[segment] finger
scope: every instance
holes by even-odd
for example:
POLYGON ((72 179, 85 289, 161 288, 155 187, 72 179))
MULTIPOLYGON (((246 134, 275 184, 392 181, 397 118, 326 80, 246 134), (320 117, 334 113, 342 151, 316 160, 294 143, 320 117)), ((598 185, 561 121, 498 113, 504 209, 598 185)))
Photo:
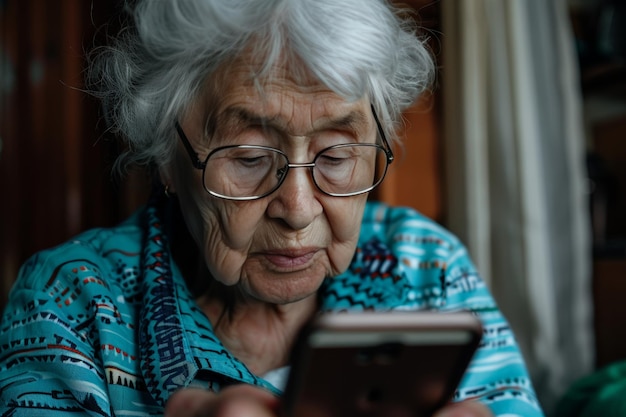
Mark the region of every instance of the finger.
POLYGON ((493 417, 493 413, 483 404, 473 401, 466 401, 448 405, 435 414, 433 417, 493 417))
POLYGON ((205 390, 192 388, 179 390, 171 396, 166 405, 165 417, 268 417, 273 416, 278 404, 278 399, 270 393, 258 388, 243 384, 226 388, 218 394, 205 390))
POLYGON ((276 410, 279 403, 278 397, 263 389, 253 386, 245 384, 238 385, 233 385, 222 390, 221 395, 225 398, 237 398, 241 399, 244 398, 251 399, 271 410, 276 410))
POLYGON ((212 417, 276 417, 276 414, 265 405, 257 399, 249 396, 241 396, 231 396, 224 398, 220 398, 209 415, 212 417))
POLYGON ((185 389, 182 389, 174 393, 169 399, 166 404, 164 416, 167 417, 195 417, 202 416, 204 411, 208 411, 217 400, 217 396, 216 394, 206 390, 193 388, 189 388, 185 389))

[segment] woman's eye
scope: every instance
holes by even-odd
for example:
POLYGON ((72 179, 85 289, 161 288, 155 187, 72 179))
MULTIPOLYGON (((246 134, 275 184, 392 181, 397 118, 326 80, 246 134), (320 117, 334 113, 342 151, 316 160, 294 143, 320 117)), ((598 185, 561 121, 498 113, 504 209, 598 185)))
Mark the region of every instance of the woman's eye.
POLYGON ((340 164, 349 160, 355 157, 355 152, 349 147, 344 147, 340 148, 327 150, 322 153, 318 157, 318 163, 340 164))
POLYGON ((317 162, 328 166, 335 165, 339 165, 346 162, 351 158, 347 156, 322 155, 317 162))
POLYGON ((268 155, 264 155, 260 156, 254 156, 238 157, 234 159, 231 159, 231 172, 236 172, 240 175, 252 177, 267 175, 272 169, 275 164, 273 158, 268 155))
POLYGON ((264 163, 264 159, 267 159, 267 156, 257 156, 255 157, 240 157, 234 158, 234 162, 240 164, 244 166, 250 166, 250 167, 259 165, 264 163))

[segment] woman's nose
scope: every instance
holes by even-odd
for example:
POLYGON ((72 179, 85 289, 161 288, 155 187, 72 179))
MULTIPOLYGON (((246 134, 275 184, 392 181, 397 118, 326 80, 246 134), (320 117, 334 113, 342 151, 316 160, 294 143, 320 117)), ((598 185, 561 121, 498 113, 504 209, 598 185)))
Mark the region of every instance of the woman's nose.
POLYGON ((279 189, 268 197, 272 199, 268 206, 268 215, 272 218, 281 219, 293 229, 298 230, 306 228, 318 216, 322 213, 323 207, 319 199, 320 192, 315 185, 309 168, 300 167, 298 168, 291 168, 279 189))

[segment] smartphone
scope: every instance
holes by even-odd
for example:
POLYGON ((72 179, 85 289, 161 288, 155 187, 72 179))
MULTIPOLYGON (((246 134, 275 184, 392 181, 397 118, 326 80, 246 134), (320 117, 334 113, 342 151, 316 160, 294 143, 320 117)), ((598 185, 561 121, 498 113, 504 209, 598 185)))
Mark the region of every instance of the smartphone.
POLYGON ((409 417, 429 416, 450 401, 482 337, 481 322, 470 312, 395 312, 359 312, 327 313, 317 316, 304 326, 294 347, 291 360, 292 365, 282 403, 284 417, 409 417))

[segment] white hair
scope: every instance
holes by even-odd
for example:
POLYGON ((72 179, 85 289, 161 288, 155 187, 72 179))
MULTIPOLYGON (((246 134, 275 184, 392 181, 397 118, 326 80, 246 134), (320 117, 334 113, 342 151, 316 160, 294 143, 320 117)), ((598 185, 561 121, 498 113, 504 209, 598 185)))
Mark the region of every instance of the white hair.
POLYGON ((123 137, 130 147, 118 160, 118 168, 130 163, 163 165, 168 162, 176 145, 173 129, 174 122, 200 93, 205 80, 252 44, 253 57, 265 63, 261 74, 286 55, 298 60, 301 66, 331 90, 348 99, 368 96, 374 106, 390 138, 396 139, 395 130, 403 112, 430 84, 435 67, 424 40, 417 35, 415 21, 383 0, 139 0, 132 10, 134 25, 123 30, 113 45, 99 49, 91 62, 88 80, 95 94, 102 99, 105 116, 111 130, 123 137))

